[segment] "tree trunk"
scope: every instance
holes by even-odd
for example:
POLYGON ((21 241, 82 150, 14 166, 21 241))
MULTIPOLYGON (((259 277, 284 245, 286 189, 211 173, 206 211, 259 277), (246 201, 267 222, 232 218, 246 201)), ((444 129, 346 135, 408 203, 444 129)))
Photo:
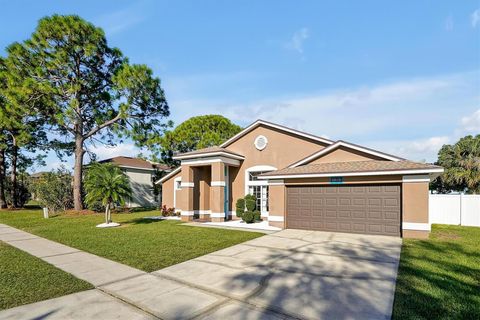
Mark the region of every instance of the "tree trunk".
POLYGON ((3 209, 7 207, 7 204, 5 196, 5 150, 1 148, 0 153, 0 209, 3 209))
POLYGON ((18 148, 15 136, 12 136, 12 143, 13 143, 12 147, 11 168, 11 181, 12 185, 11 192, 12 205, 13 209, 18 207, 18 202, 17 195, 18 197, 17 171, 18 149, 18 148))
POLYGON ((75 153, 74 176, 73 182, 74 204, 74 209, 78 211, 83 210, 82 193, 83 164, 83 159, 85 151, 83 148, 83 141, 84 143, 83 137, 78 133, 75 139, 75 153))
POLYGON ((109 208, 110 204, 108 202, 105 208, 105 223, 108 224, 109 222, 109 208))

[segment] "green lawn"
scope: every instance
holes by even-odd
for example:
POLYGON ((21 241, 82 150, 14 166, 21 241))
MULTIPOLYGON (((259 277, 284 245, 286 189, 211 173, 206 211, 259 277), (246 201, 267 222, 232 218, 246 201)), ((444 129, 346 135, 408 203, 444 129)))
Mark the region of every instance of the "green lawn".
POLYGON ((70 216, 66 215, 44 219, 41 210, 19 210, 17 211, 0 211, 0 222, 58 242, 150 272, 261 236, 261 233, 209 228, 184 226, 180 221, 162 221, 141 219, 146 216, 159 215, 159 211, 141 212, 126 214, 113 214, 113 220, 122 223, 121 227, 106 229, 95 228, 96 225, 103 222, 105 216, 101 215, 70 216))
POLYGON ((429 240, 416 240, 406 239, 403 246, 397 283, 393 314, 393 319, 480 319, 480 228, 472 227, 463 227, 440 225, 434 225, 429 240))
POLYGON ((93 288, 93 286, 43 261, 20 250, 10 246, 0 241, 0 310, 61 296, 68 294, 93 288))

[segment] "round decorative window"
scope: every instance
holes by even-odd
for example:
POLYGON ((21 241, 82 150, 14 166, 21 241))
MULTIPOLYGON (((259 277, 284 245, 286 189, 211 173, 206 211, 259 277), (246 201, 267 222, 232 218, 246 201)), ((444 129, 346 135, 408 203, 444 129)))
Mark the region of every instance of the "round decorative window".
POLYGON ((267 138, 265 136, 261 135, 260 134, 257 138, 256 136, 255 143, 254 141, 255 147, 259 150, 263 150, 267 146, 268 142, 267 138))

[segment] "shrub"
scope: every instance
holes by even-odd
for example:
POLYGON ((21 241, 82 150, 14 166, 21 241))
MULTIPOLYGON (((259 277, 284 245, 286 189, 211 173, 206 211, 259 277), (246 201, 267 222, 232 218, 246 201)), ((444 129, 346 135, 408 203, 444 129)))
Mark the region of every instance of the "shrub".
POLYGON ((73 207, 73 198, 72 177, 70 173, 66 168, 62 167, 56 171, 44 174, 38 181, 33 182, 32 187, 37 198, 41 205, 48 208, 53 213, 59 210, 63 210, 64 211, 73 207))
POLYGON ((262 221, 261 216, 260 210, 259 212, 258 210, 253 212, 255 222, 256 221, 262 221))
POLYGON ((244 221, 249 224, 254 222, 254 213, 250 211, 245 211, 247 212, 244 212, 242 217, 243 221, 244 221))
POLYGON ((250 194, 245 196, 245 204, 247 211, 254 212, 256 208, 256 198, 254 195, 250 195, 250 194))
POLYGON ((236 203, 236 216, 240 218, 242 218, 242 216, 245 210, 245 199, 241 198, 239 198, 236 203))
POLYGON ((178 213, 176 213, 174 208, 168 208, 166 207, 168 206, 164 205, 161 210, 161 215, 165 217, 170 216, 174 216, 178 213))

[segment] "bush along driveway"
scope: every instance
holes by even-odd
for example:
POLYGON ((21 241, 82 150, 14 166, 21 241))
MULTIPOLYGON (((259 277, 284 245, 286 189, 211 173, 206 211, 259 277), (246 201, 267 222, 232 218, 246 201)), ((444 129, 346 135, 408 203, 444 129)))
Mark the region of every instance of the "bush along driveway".
POLYGON ((415 240, 405 239, 403 245, 396 289, 393 318, 398 319, 480 319, 480 228, 439 225, 434 225, 429 240, 415 240))
POLYGON ((113 214, 113 221, 122 223, 121 227, 105 229, 95 228, 97 224, 102 223, 104 218, 103 214, 93 215, 75 216, 65 215, 52 218, 44 219, 41 210, 20 210, 16 211, 0 211, 0 222, 45 238, 103 257, 149 272, 153 271, 222 249, 264 235, 260 233, 208 228, 184 226, 180 221, 150 220, 142 217, 159 215, 159 211, 141 212, 126 214, 113 214))

